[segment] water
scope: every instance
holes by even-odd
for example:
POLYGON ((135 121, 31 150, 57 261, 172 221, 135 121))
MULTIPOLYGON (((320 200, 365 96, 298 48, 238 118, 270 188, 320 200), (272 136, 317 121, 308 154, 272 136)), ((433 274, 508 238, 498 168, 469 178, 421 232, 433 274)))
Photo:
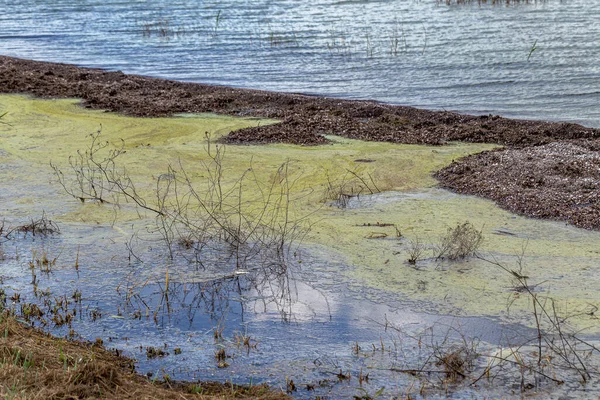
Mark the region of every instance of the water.
POLYGON ((493 113, 512 117, 579 122, 587 126, 600 127, 600 79, 600 23, 600 3, 581 0, 557 0, 512 6, 476 5, 448 6, 432 0, 328 1, 299 2, 290 0, 173 1, 71 0, 19 0, 11 4, 10 11, 0 15, 0 53, 13 56, 120 70, 125 72, 183 80, 270 90, 367 99, 426 108, 452 110, 468 113, 493 113))
MULTIPOLYGON (((351 289, 341 276, 346 267, 332 254, 314 249, 303 252, 302 260, 310 268, 301 268, 296 256, 290 259, 285 274, 278 271, 279 280, 268 274, 261 266, 244 274, 230 275, 226 264, 215 259, 201 267, 178 258, 170 267, 174 273, 167 290, 162 275, 164 266, 130 261, 117 244, 121 233, 109 227, 90 228, 80 225, 64 226, 60 235, 48 237, 17 235, 16 240, 3 242, 2 279, 4 291, 9 298, 7 306, 20 310, 27 304, 36 303, 47 314, 40 320, 33 318, 29 321, 38 326, 46 320, 45 328, 60 336, 67 335, 72 327, 76 336, 92 341, 99 337, 108 348, 117 348, 136 359, 139 372, 160 378, 167 375, 172 379, 232 381, 238 383, 267 382, 276 387, 285 387, 286 378, 293 379, 300 388, 295 397, 306 398, 327 394, 348 398, 359 392, 355 378, 363 371, 370 374, 372 382, 359 385, 373 392, 384 386, 388 387, 386 394, 403 393, 410 384, 411 377, 399 375, 391 368, 408 368, 413 364, 423 362, 429 351, 428 340, 442 341, 446 336, 459 341, 461 333, 492 343, 500 343, 509 338, 520 339, 535 334, 530 329, 485 318, 461 318, 412 312, 398 298, 373 290, 370 295, 379 299, 378 303, 365 299, 366 290, 351 289), (41 257, 40 246, 50 259, 58 258, 47 273, 38 266, 31 269, 27 262, 41 257), (98 246, 85 248, 78 256, 78 268, 74 268, 76 250, 74 242, 83 237, 93 240, 98 246), (74 313, 73 321, 66 325, 56 325, 51 318, 74 313), (220 349, 225 349, 227 367, 218 367, 214 354, 220 349), (335 377, 341 370, 355 377, 348 383, 335 377), (148 356, 148 348, 164 351, 159 357, 148 356), (316 386, 312 393, 305 390, 306 385, 316 386), (15 292, 20 294, 20 300, 10 299, 15 292), (214 338, 214 331, 222 333, 219 341, 214 338), (249 338, 248 347, 243 344, 244 336, 249 338), (194 274, 198 277, 195 282, 188 278, 194 274), (361 347, 359 351, 353 350, 354 344, 361 347), (75 298, 78 290, 81 300, 75 298)), ((136 254, 147 261, 165 257, 157 248, 135 246, 136 254)), ((468 397, 477 392, 469 387, 459 390, 460 396, 468 397)))

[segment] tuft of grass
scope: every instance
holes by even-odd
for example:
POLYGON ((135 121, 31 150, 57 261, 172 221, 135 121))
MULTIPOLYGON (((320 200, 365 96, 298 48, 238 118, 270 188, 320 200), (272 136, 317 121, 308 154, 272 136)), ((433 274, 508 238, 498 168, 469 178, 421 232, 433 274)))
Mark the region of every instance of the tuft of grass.
POLYGON ((32 250, 32 258, 30 262, 29 261, 29 266, 32 272, 37 268, 41 271, 45 273, 50 273, 55 266, 57 261, 60 254, 55 257, 49 257, 47 250, 42 248, 41 255, 36 250, 32 250))
POLYGON ((468 221, 458 224, 457 226, 448 228, 447 233, 441 238, 439 243, 436 247, 436 260, 445 259, 453 261, 464 259, 468 257, 476 255, 478 249, 483 241, 483 237, 482 230, 478 230, 469 222, 468 221))

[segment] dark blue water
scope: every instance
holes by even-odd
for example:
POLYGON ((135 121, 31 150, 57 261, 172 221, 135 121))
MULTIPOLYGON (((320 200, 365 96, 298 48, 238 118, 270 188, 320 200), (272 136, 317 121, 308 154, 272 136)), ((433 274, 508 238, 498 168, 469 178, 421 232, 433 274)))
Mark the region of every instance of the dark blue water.
POLYGON ((64 62, 182 80, 273 90, 320 94, 350 98, 368 98, 392 103, 472 113, 494 113, 513 117, 573 121, 600 128, 600 51, 600 2, 580 0, 550 0, 512 6, 474 5, 449 6, 433 0, 366 0, 346 1, 318 0, 307 2, 288 0, 175 1, 71 0, 23 0, 10 3, 10 11, 0 14, 0 53, 25 58, 64 62))

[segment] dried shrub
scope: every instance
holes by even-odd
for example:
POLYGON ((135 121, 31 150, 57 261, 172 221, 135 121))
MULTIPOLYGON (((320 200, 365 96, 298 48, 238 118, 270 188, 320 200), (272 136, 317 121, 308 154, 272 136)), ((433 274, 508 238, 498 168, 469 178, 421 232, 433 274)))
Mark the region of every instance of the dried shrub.
POLYGON ((463 345, 464 346, 453 347, 449 348, 443 353, 436 356, 437 360, 436 364, 438 367, 442 367, 445 372, 446 380, 449 382, 458 382, 465 378, 469 372, 473 369, 475 361, 478 355, 474 350, 463 345))
POLYGON ((408 264, 413 265, 411 266, 416 266, 417 261, 421 259, 422 255, 425 250, 425 246, 418 237, 415 239, 409 241, 408 259, 407 260, 408 264))
POLYGON ((376 185, 371 174, 362 172, 355 170, 346 169, 343 175, 335 179, 331 179, 328 173, 327 178, 327 184, 324 191, 323 198, 324 201, 332 201, 335 206, 339 208, 346 208, 352 198, 365 194, 371 195, 381 192, 380 188, 376 185))
POLYGON ((284 162, 267 181, 260 181, 251 164, 247 170, 239 176, 233 178, 227 175, 224 168, 225 146, 212 143, 207 132, 206 159, 200 162, 205 180, 195 181, 182 164, 169 167, 167 172, 159 176, 152 196, 144 197, 137 189, 126 168, 122 167, 119 158, 125 153, 123 141, 120 147, 114 148, 106 141, 102 141, 101 129, 90 136, 91 141, 87 148, 79 151, 69 159, 70 170, 65 173, 56 165, 51 164, 58 182, 66 193, 82 202, 93 201, 118 205, 132 203, 140 209, 154 214, 156 218, 155 231, 162 236, 172 258, 177 238, 183 238, 179 243, 183 249, 201 249, 210 244, 218 248, 220 244, 228 245, 239 266, 258 256, 282 257, 291 247, 293 243, 302 238, 311 227, 307 216, 296 217, 293 203, 307 194, 294 192, 293 188, 301 173, 290 166, 291 161, 284 162))
MULTIPOLYGON (((61 233, 58 225, 49 219, 43 214, 41 218, 37 220, 33 220, 33 218, 29 224, 22 225, 15 228, 15 231, 25 233, 25 234, 29 233, 33 235, 33 236, 38 235, 44 236, 61 233)), ((2 232, 0 229, 0 233, 2 232)))
POLYGON ((483 235, 481 230, 477 230, 470 222, 467 221, 452 228, 448 228, 446 235, 441 238, 436 250, 436 259, 446 259, 454 261, 467 258, 476 254, 478 249, 483 241, 483 235))

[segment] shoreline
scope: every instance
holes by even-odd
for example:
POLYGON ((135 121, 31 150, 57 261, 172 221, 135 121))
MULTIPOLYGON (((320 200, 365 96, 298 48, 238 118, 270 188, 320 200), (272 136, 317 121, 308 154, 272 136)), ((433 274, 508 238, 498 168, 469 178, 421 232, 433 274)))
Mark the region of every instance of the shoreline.
POLYGON ((154 377, 144 376, 135 372, 134 361, 122 355, 119 350, 108 350, 99 338, 93 343, 59 338, 27 325, 5 310, 0 315, 0 327, 4 333, 0 347, 5 361, 0 371, 1 386, 0 394, 4 398, 51 399, 92 398, 115 399, 245 399, 279 400, 291 398, 284 393, 266 385, 242 386, 229 383, 203 382, 182 382, 170 380, 168 375, 154 377))
POLYGON ((492 115, 476 116, 385 104, 364 100, 348 100, 181 82, 48 62, 41 62, 0 56, 0 92, 28 94, 44 98, 80 98, 84 107, 142 117, 161 117, 181 113, 215 113, 238 116, 278 119, 280 123, 239 130, 229 134, 223 141, 230 144, 252 144, 287 143, 301 145, 321 145, 329 142, 323 135, 336 135, 358 140, 411 144, 441 145, 453 141, 499 144, 506 147, 469 156, 454 162, 434 175, 440 182, 440 186, 458 193, 473 195, 493 200, 501 207, 515 213, 532 217, 563 221, 585 229, 600 230, 600 145, 596 139, 600 136, 600 130, 570 123, 510 119, 492 115))

